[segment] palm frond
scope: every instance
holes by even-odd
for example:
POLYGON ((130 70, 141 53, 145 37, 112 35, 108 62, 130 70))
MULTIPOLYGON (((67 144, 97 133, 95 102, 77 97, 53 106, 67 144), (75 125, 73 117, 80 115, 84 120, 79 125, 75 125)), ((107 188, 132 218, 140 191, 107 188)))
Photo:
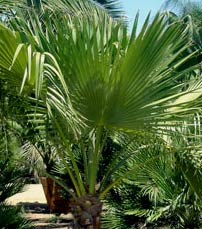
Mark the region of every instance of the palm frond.
POLYGON ((26 219, 23 214, 24 213, 22 208, 18 206, 7 206, 6 204, 2 203, 0 203, 0 218, 1 216, 0 227, 3 228, 8 228, 25 229, 32 229, 33 227, 30 221, 31 220, 26 219))
POLYGON ((125 13, 121 4, 120 0, 92 0, 98 3, 105 8, 106 8, 109 13, 112 17, 116 19, 125 17, 125 13))

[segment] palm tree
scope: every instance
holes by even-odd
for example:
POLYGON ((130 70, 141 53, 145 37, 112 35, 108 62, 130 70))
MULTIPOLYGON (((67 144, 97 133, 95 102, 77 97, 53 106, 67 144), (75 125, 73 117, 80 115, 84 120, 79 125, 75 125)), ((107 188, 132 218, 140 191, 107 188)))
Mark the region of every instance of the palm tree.
MULTIPOLYGON (((14 9, 16 6, 21 7, 34 7, 39 13, 43 8, 43 4, 46 4, 51 6, 51 4, 55 5, 55 2, 51 0, 47 1, 41 0, 21 0, 7 1, 1 0, 0 3, 0 14, 1 18, 5 18, 5 14, 6 15, 10 17, 13 13, 15 11, 11 10, 14 6, 14 9)), ((98 4, 104 8, 113 18, 117 19, 125 17, 125 13, 120 2, 120 0, 92 0, 93 3, 98 4)), ((62 0, 64 1, 59 1, 63 4, 65 4, 71 8, 71 2, 75 2, 74 1, 66 0, 62 0)))
POLYGON ((97 2, 106 8, 109 13, 112 17, 116 19, 122 17, 126 16, 125 15, 124 11, 123 10, 121 5, 120 0, 95 0, 93 1, 97 2))
POLYGON ((166 14, 157 14, 150 25, 148 16, 140 33, 136 34, 137 21, 136 17, 132 34, 128 35, 126 26, 122 21, 118 22, 109 17, 103 9, 94 5, 89 1, 64 1, 50 1, 47 5, 43 3, 43 12, 39 15, 33 10, 29 9, 25 15, 26 8, 23 8, 23 13, 16 7, 14 16, 5 24, 0 24, 0 78, 6 87, 7 94, 14 96, 11 109, 17 113, 9 117, 22 125, 32 126, 35 130, 34 135, 39 136, 46 131, 50 132, 48 139, 55 147, 59 158, 64 165, 73 185, 73 190, 60 180, 53 177, 72 197, 70 206, 77 222, 77 228, 99 228, 102 205, 102 200, 110 189, 121 182, 124 178, 139 169, 135 167, 121 176, 112 176, 115 172, 123 167, 128 159, 134 154, 128 151, 131 142, 135 140, 134 133, 143 133, 148 138, 155 134, 171 131, 173 126, 180 125, 181 120, 193 114, 200 106, 200 101, 202 81, 198 79, 180 84, 177 80, 196 66, 192 66, 187 69, 179 67, 195 55, 195 52, 185 56, 181 55, 189 46, 186 42, 186 31, 179 21, 168 25, 166 14), (124 134, 127 140, 125 145, 109 164, 103 176, 98 178, 103 149, 109 136, 116 142, 124 134), (75 147, 81 152, 83 165, 82 170, 75 152, 75 147), (22 102, 19 104, 13 103, 17 100, 22 102))
POLYGON ((170 11, 175 13, 178 17, 185 18, 184 22, 186 23, 190 23, 191 25, 190 35, 193 43, 200 48, 202 47, 202 42, 201 38, 202 34, 202 26, 201 22, 202 8, 202 4, 199 2, 190 1, 184 0, 185 1, 179 0, 169 0, 164 3, 163 8, 166 9, 170 10, 170 11), (191 17, 191 20, 188 18, 191 17))
MULTIPOLYGON (((201 202, 201 193, 202 189, 201 185, 201 170, 202 158, 200 149, 191 149, 190 145, 201 146, 195 142, 191 143, 191 139, 187 140, 183 134, 180 138, 179 137, 172 136, 170 142, 165 142, 159 139, 156 139, 151 142, 149 148, 140 148, 138 153, 131 159, 128 165, 133 167, 135 165, 140 164, 139 170, 127 179, 125 179, 125 183, 130 187, 136 190, 136 199, 134 199, 134 191, 132 196, 129 191, 127 200, 121 202, 119 210, 124 209, 122 213, 122 218, 129 216, 146 216, 145 224, 153 222, 155 223, 158 219, 166 219, 162 221, 170 224, 170 222, 175 223, 175 228, 181 227, 184 228, 200 228, 202 222, 201 219, 201 211, 202 207, 201 202), (153 158, 149 164, 144 164, 148 156, 151 160, 153 158), (174 148, 175 153, 171 152, 174 148), (198 189, 195 192, 194 187, 198 189), (144 202, 141 201, 144 196, 144 202), (137 191, 139 187, 139 193, 137 191), (124 207, 124 202, 126 203, 124 207)), ((118 195, 123 198, 124 192, 124 185, 122 184, 117 191, 118 195)))
MULTIPOLYGON (((121 5, 120 0, 91 0, 94 2, 99 4, 105 8, 109 13, 111 16, 117 19, 124 16, 124 11, 122 9, 121 5)), ((28 7, 29 6, 33 6, 33 4, 36 8, 40 8, 41 6, 41 2, 43 2, 43 1, 39 0, 27 0, 28 7)), ((47 2, 48 1, 44 1, 45 2, 47 2)), ((66 2, 64 1, 63 1, 64 3, 66 2)))

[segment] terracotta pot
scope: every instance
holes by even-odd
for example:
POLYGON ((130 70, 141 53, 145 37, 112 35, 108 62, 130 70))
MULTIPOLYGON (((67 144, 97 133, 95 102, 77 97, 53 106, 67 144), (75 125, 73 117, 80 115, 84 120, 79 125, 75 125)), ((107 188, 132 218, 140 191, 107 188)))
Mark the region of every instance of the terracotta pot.
POLYGON ((43 188, 47 202, 48 205, 51 212, 56 213, 68 213, 69 209, 69 201, 61 196, 61 194, 62 188, 54 181, 50 178, 46 177, 41 177, 40 180, 43 187, 43 188))

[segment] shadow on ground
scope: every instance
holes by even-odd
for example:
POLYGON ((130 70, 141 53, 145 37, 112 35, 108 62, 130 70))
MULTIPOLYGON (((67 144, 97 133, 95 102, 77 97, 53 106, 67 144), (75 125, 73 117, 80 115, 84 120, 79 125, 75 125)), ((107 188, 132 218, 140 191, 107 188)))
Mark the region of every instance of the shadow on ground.
POLYGON ((57 214, 52 214, 48 208, 47 204, 35 202, 35 203, 24 202, 20 202, 16 205, 22 206, 24 208, 27 218, 30 219, 36 229, 42 229, 55 228, 53 229, 59 228, 57 229, 62 228, 71 229, 73 224, 73 222, 72 218, 68 213, 67 215, 61 214, 63 215, 57 214))

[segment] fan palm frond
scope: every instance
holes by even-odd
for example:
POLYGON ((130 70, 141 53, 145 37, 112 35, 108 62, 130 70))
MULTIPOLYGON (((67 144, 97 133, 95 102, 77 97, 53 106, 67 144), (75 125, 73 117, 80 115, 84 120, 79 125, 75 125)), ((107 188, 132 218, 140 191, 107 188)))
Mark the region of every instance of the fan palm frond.
POLYGON ((95 0, 93 1, 97 2, 106 8, 107 10, 113 18, 118 19, 116 18, 121 18, 122 16, 122 19, 125 15, 125 14, 122 7, 120 0, 95 0))

